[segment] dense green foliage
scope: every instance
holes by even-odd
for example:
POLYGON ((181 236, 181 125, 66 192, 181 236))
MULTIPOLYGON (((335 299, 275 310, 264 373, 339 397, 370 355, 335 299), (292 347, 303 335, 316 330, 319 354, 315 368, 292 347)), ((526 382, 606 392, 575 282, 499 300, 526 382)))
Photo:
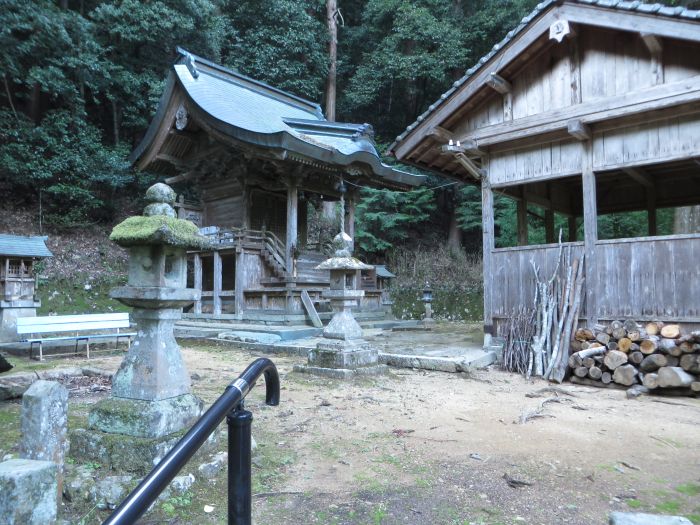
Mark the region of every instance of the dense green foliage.
MULTIPOLYGON (((9 0, 0 0, 0 191, 10 195, 13 204, 40 205, 44 221, 59 226, 74 226, 96 221, 111 222, 122 205, 140 194, 154 179, 147 174, 136 175, 128 166, 127 155, 143 134, 161 95, 166 74, 178 45, 266 82, 320 102, 328 69, 326 11, 324 0, 9 0)), ((338 120, 373 123, 384 147, 536 5, 537 0, 338 0, 342 16, 338 39, 338 120)), ((444 241, 451 215, 456 211, 465 243, 475 250, 480 244, 481 216, 478 187, 444 187, 445 181, 430 177, 426 188, 403 194, 365 189, 358 211, 358 243, 365 255, 380 259, 389 248, 419 243, 436 245, 444 241)), ((619 236, 641 234, 645 223, 630 215, 601 220, 602 235, 619 236)), ((514 243, 514 203, 498 198, 496 216, 500 244, 514 243)), ((535 211, 531 219, 531 242, 536 242, 544 233, 535 211)))

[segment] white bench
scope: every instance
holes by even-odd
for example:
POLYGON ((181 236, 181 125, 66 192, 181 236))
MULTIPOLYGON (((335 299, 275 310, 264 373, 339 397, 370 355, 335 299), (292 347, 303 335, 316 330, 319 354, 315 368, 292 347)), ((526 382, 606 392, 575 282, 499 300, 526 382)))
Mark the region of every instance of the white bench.
POLYGON ((50 341, 75 340, 75 353, 77 354, 79 341, 85 341, 87 357, 91 357, 89 346, 91 339, 100 339, 116 337, 116 345, 120 338, 126 337, 130 348, 131 338, 137 334, 133 332, 120 332, 120 328, 126 328, 130 326, 128 313, 123 313, 94 314, 35 317, 25 317, 17 319, 17 333, 21 335, 29 334, 35 336, 21 341, 30 343, 30 359, 35 344, 39 345, 39 360, 43 360, 43 342, 50 341), (67 335, 47 337, 35 337, 43 334, 56 334, 74 331, 75 335, 67 335), (90 333, 98 330, 103 332, 97 333, 90 333))

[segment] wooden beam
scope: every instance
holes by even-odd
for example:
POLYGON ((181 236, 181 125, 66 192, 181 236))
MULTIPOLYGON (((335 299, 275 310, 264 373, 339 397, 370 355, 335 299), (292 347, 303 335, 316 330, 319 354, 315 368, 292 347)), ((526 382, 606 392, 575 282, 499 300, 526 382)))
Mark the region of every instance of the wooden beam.
POLYGON ((577 242, 577 230, 578 232, 576 217, 572 215, 568 217, 568 239, 567 237, 568 242, 577 242))
POLYGON ((167 162, 171 164, 177 168, 182 168, 186 163, 181 159, 172 155, 159 153, 155 156, 155 160, 160 161, 167 162))
POLYGON ((700 34, 696 20, 662 16, 631 11, 616 10, 601 8, 591 5, 564 3, 559 10, 558 16, 571 22, 613 29, 619 31, 649 33, 664 37, 700 42, 700 34))
POLYGON ((641 33, 641 37, 651 56, 650 67, 650 71, 652 78, 652 85, 664 84, 663 53, 663 46, 662 41, 658 36, 647 33, 641 33))
POLYGON ((513 96, 510 91, 503 96, 503 107, 504 121, 513 121, 513 96))
POLYGON ((285 263, 289 279, 293 279, 294 251, 297 241, 298 231, 298 179, 290 177, 287 183, 287 215, 285 251, 285 263))
POLYGON ((528 228, 527 205, 527 201, 525 198, 525 193, 523 190, 521 199, 517 203, 517 237, 519 246, 528 246, 528 228))
POLYGON ((659 55, 663 52, 663 47, 661 39, 657 35, 649 33, 639 33, 647 49, 651 55, 659 55))
POLYGON ((507 94, 512 92, 512 84, 495 72, 492 72, 486 82, 487 85, 499 93, 503 95, 507 94))
MULTIPOLYGON (((200 254, 195 253, 193 259, 193 283, 194 289, 199 290, 201 293, 202 287, 202 263, 200 254)), ((202 310, 202 304, 201 299, 194 302, 194 314, 201 314, 202 310)))
POLYGON ((591 140, 592 134, 590 128, 579 119, 567 121, 567 131, 569 135, 580 141, 591 140))
POLYGON ((646 192, 647 202, 648 233, 649 236, 657 236, 657 213, 656 190, 647 188, 646 192))
POLYGON ((493 193, 488 178, 484 177, 481 184, 482 192, 482 220, 483 258, 484 299, 484 330, 485 334, 495 335, 493 324, 493 300, 492 296, 494 287, 493 258, 492 253, 495 247, 494 208, 494 202, 493 193))
POLYGON ((346 213, 345 220, 345 230, 348 235, 354 240, 355 234, 355 204, 356 198, 354 194, 348 193, 347 196, 345 209, 346 213))
POLYGON ((579 41, 578 36, 574 36, 568 40, 568 54, 567 59, 569 63, 571 96, 571 104, 576 105, 582 103, 581 67, 580 60, 579 41))
POLYGON ((427 134, 434 140, 439 143, 447 143, 455 138, 452 132, 440 126, 434 126, 427 134))
POLYGON ((166 178, 164 182, 169 185, 178 183, 186 181, 192 179, 197 175, 198 171, 189 171, 175 176, 166 178))
POLYGON ((646 188, 652 189, 656 188, 653 179, 648 174, 643 172, 641 168, 626 167, 621 170, 638 183, 646 188))
POLYGON ((213 292, 212 296, 213 304, 213 315, 218 316, 222 313, 221 293, 222 289, 222 262, 220 253, 217 251, 213 251, 213 292))
POLYGON ((546 209, 545 212, 544 222, 545 224, 545 233, 546 243, 552 243, 556 242, 555 232, 554 217, 554 211, 550 209, 546 209))
POLYGON ((695 76, 681 81, 655 86, 631 93, 578 104, 525 117, 510 122, 488 126, 475 130, 468 135, 459 138, 461 142, 470 139, 476 140, 481 148, 505 142, 522 139, 541 134, 568 130, 568 121, 577 120, 588 125, 608 120, 646 112, 659 110, 685 104, 700 102, 700 76, 695 76))
POLYGON ((247 280, 247 256, 242 248, 237 248, 236 252, 235 267, 235 314, 240 315, 245 311, 245 298, 244 291, 247 280))
POLYGON ((596 187, 596 178, 592 168, 593 161, 592 156, 592 146, 590 142, 582 142, 581 146, 583 196, 584 212, 584 242, 585 264, 586 308, 588 326, 592 326, 598 322, 597 309, 597 285, 598 281, 595 252, 598 237, 597 230, 597 210, 596 187))
POLYGON ((457 153, 459 154, 455 154, 455 158, 460 165, 471 175, 478 180, 482 178, 482 171, 472 160, 462 153, 457 153))

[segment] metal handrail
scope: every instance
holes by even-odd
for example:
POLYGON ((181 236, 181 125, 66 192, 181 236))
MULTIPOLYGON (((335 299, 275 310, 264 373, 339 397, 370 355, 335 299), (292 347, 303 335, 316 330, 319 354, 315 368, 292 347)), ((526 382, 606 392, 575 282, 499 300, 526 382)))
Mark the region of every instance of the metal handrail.
POLYGON ((115 510, 102 525, 130 525, 136 522, 150 506, 209 437, 226 416, 228 427, 228 523, 235 525, 251 525, 251 434, 252 414, 243 408, 243 400, 261 374, 265 374, 266 396, 266 404, 272 406, 279 405, 280 389, 279 375, 273 362, 266 358, 259 358, 249 365, 239 378, 227 386, 226 390, 185 435, 115 510))

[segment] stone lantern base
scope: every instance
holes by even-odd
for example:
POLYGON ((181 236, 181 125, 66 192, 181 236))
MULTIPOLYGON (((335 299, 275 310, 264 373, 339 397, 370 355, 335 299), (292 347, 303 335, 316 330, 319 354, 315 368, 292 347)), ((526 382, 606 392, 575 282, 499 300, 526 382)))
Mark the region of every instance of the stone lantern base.
POLYGON ((388 366, 378 363, 378 350, 362 339, 354 339, 352 340, 325 340, 317 344, 316 348, 309 351, 307 365, 294 365, 294 371, 327 377, 347 379, 357 376, 376 375, 388 373, 388 366))

